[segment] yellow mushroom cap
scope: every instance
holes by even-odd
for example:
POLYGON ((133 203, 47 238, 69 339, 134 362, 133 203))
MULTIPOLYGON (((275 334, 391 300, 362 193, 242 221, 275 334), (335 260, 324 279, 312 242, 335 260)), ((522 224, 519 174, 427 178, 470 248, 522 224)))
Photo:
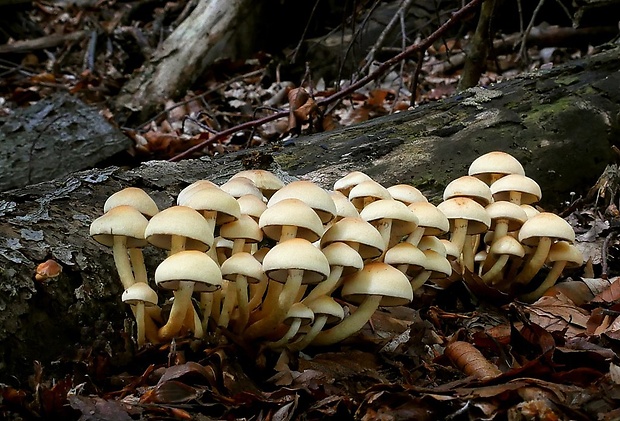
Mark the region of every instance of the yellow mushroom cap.
POLYGON ((221 288, 222 280, 220 269, 216 263, 205 253, 195 250, 186 250, 171 255, 159 264, 155 272, 155 281, 158 287, 166 289, 174 290, 178 289, 181 281, 192 281, 195 283, 194 288, 194 292, 212 292, 221 288))
POLYGON ((123 236, 127 237, 127 248, 143 247, 147 244, 145 237, 145 231, 149 222, 141 212, 132 206, 124 205, 120 205, 110 209, 109 211, 92 222, 90 228, 90 235, 98 242, 107 246, 112 247, 114 243, 114 236, 123 236))
POLYGON ((166 249, 170 249, 172 235, 178 235, 186 238, 186 249, 205 251, 211 247, 214 241, 213 233, 211 231, 208 223, 200 213, 192 208, 183 206, 173 206, 160 212, 151 219, 146 227, 145 234, 148 242, 159 248, 166 249))
POLYGON ((263 260, 263 269, 265 273, 269 278, 281 283, 285 283, 289 275, 288 271, 292 269, 303 271, 303 276, 302 283, 307 284, 315 284, 324 280, 328 275, 330 271, 329 262, 323 253, 316 247, 306 240, 301 238, 294 238, 279 243, 267 252, 263 260))
POLYGON ((408 278, 401 272, 395 268, 383 262, 372 262, 365 265, 364 269, 344 279, 341 295, 346 300, 353 303, 361 303, 367 296, 374 295, 378 295, 382 297, 380 303, 381 306, 394 306, 405 305, 411 302, 413 298, 413 292, 408 278))

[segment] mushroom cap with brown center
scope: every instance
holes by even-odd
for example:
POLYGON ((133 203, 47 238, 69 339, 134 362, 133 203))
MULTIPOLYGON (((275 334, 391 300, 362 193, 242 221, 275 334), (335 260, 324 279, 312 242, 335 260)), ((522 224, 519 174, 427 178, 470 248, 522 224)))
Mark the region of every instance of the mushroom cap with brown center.
POLYGON ((311 242, 317 241, 325 231, 321 220, 314 210, 304 202, 296 198, 282 199, 276 203, 269 206, 261 215, 259 219, 259 226, 267 237, 275 240, 279 240, 282 232, 282 228, 286 226, 293 226, 297 227, 297 232, 296 237, 305 239, 311 242))
POLYGON ((413 298, 413 292, 408 278, 401 272, 395 268, 383 262, 372 262, 365 265, 363 269, 344 279, 341 295, 347 301, 357 304, 361 303, 368 296, 377 295, 382 297, 380 303, 381 306, 394 306, 405 305, 411 302, 413 298))
POLYGON ((328 192, 319 186, 307 180, 298 180, 290 183, 275 192, 268 202, 268 208, 283 200, 294 198, 302 201, 312 208, 320 218, 323 224, 332 220, 336 215, 336 207, 331 197, 328 192))
POLYGON ((104 204, 104 213, 106 213, 113 208, 122 205, 128 205, 133 207, 140 211, 146 218, 150 218, 159 212, 158 206, 150 196, 146 192, 139 188, 133 187, 128 187, 113 194, 108 198, 104 204))
POLYGON ((395 267, 402 265, 407 265, 406 275, 412 276, 424 268, 426 259, 424 253, 414 245, 406 242, 397 243, 393 248, 388 249, 384 257, 384 262, 395 267))
POLYGON ((524 175, 516 174, 510 174, 498 180, 490 187, 495 201, 509 201, 511 192, 517 192, 521 194, 520 203, 518 204, 531 204, 540 201, 542 194, 540 186, 532 179, 524 175))
POLYGON ((315 284, 324 280, 328 275, 330 271, 329 263, 324 254, 307 240, 300 238, 294 238, 279 243, 267 252, 263 260, 263 269, 266 275, 271 279, 281 283, 285 283, 289 275, 289 270, 299 270, 303 271, 302 284, 315 284))
POLYGON ((493 201, 491 190, 488 185, 476 177, 470 176, 462 176, 450 182, 444 190, 443 197, 444 201, 454 197, 467 197, 477 202, 483 206, 486 206, 493 201))
POLYGON ((221 266, 222 277, 229 281, 235 281, 238 274, 246 277, 248 283, 258 283, 265 277, 261 263, 252 255, 246 252, 241 252, 233 255, 226 260, 221 266))
POLYGON ((321 239, 321 245, 323 248, 334 242, 343 242, 350 245, 354 244, 358 248, 358 252, 364 260, 377 258, 382 255, 385 245, 381 235, 374 226, 360 218, 346 217, 333 224, 330 228, 326 230, 321 239))
POLYGON ((149 221, 145 231, 145 236, 150 243, 159 248, 170 250, 172 235, 178 235, 186 238, 185 248, 189 250, 207 251, 214 242, 214 237, 211 231, 208 223, 200 213, 192 208, 183 206, 173 206, 158 213, 149 221))
POLYGON ((535 246, 543 236, 554 240, 563 240, 574 244, 575 238, 575 234, 573 229, 568 222, 556 214, 548 212, 541 212, 525 222, 521 228, 518 235, 518 239, 522 244, 530 246, 535 246))
POLYGON ((262 241, 263 237, 263 232, 260 228, 258 223, 249 215, 242 214, 239 219, 225 224, 220 227, 220 235, 224 238, 232 240, 243 239, 247 243, 256 243, 262 241))
POLYGON ((127 248, 134 248, 146 246, 147 242, 145 239, 145 231, 149 222, 142 213, 133 206, 125 205, 120 205, 110 209, 109 211, 92 222, 90 228, 90 235, 98 242, 107 246, 112 247, 114 243, 114 236, 123 236, 127 237, 127 248))
POLYGON ((342 177, 335 182, 333 186, 333 189, 342 193, 347 198, 352 188, 364 181, 372 180, 372 178, 366 174, 362 172, 358 171, 353 171, 342 177))
POLYGON ((344 319, 344 311, 341 305, 337 303, 334 299, 326 295, 322 295, 313 300, 306 304, 314 313, 315 317, 322 315, 326 315, 327 317, 326 324, 331 324, 336 323, 344 319))
POLYGON ((407 235, 414 231, 418 224, 418 219, 414 212, 403 203, 392 199, 381 199, 367 205, 360 213, 361 218, 372 224, 384 219, 388 219, 392 221, 391 236, 402 236, 407 235))
POLYGON ((566 267, 580 267, 583 263, 583 256, 580 250, 572 244, 565 241, 558 241, 552 245, 549 252, 547 258, 547 262, 551 263, 559 261, 566 261, 566 267))
POLYGON ((377 182, 373 180, 368 180, 360 183, 353 187, 350 191, 348 197, 358 210, 361 210, 364 206, 364 202, 374 201, 384 199, 393 199, 387 189, 377 182))
POLYGON ((156 292, 147 284, 142 282, 137 282, 132 285, 123 292, 121 298, 124 303, 131 305, 137 304, 141 302, 146 306, 153 306, 157 305, 158 301, 158 296, 156 292))
POLYGON ((485 154, 475 159, 471 164, 468 170, 468 175, 477 177, 490 186, 498 178, 510 174, 520 174, 524 176, 525 172, 520 162, 510 154, 500 151, 494 151, 485 154))
POLYGON ((446 216, 434 205, 428 202, 416 202, 408 205, 408 208, 413 211, 418 219, 418 227, 424 227, 424 235, 442 235, 450 230, 450 224, 446 216))
POLYGON ((523 247, 519 242, 519 241, 510 235, 505 235, 494 242, 489 249, 489 253, 493 255, 506 255, 518 257, 522 258, 525 254, 525 251, 523 247))
POLYGON ((337 191, 330 191, 329 193, 336 207, 336 219, 340 219, 344 217, 359 217, 359 213, 353 204, 349 200, 348 198, 344 196, 341 192, 337 191))
POLYGON ((364 264, 362 258, 358 252, 343 242, 333 242, 325 247, 321 250, 324 254, 329 262, 330 266, 338 266, 343 267, 342 275, 348 275, 362 269, 364 264))
POLYGON ((270 198, 275 192, 284 187, 284 183, 274 174, 265 170, 256 169, 252 170, 247 170, 241 171, 232 176, 231 178, 244 177, 250 179, 266 198, 270 198))
POLYGON ((393 185, 387 188, 387 190, 393 199, 400 201, 408 205, 415 203, 423 203, 428 202, 427 198, 418 189, 413 186, 406 184, 396 184, 398 185, 393 185))
POLYGON ((240 214, 240 208, 236 199, 232 196, 218 187, 199 188, 178 204, 189 207, 201 212, 206 211, 213 212, 217 212, 215 225, 219 226, 226 223, 233 221, 239 218, 240 214))
POLYGON ((178 289, 182 281, 189 281, 194 282, 194 292, 212 292, 221 288, 222 280, 220 269, 216 263, 205 253, 195 250, 186 250, 171 255, 158 265, 155 272, 155 281, 158 287, 165 289, 174 290, 178 289))
POLYGON ((251 180, 245 177, 235 177, 230 179, 226 182, 220 186, 221 189, 237 199, 245 195, 252 195, 261 200, 263 200, 263 195, 262 193, 251 180))
POLYGON ((479 234, 487 231, 491 223, 491 220, 488 214, 482 206, 474 200, 464 197, 456 197, 447 200, 441 203, 436 207, 447 217, 450 222, 451 230, 455 220, 464 219, 468 221, 467 230, 467 234, 472 235, 479 234))
POLYGON ((259 219, 263 212, 267 209, 267 205, 259 198, 253 195, 245 195, 236 199, 239 205, 241 215, 245 214, 250 216, 258 222, 259 219))
POLYGON ((495 230, 498 221, 503 221, 507 223, 509 232, 518 230, 528 218, 527 215, 522 207, 514 203, 507 201, 495 201, 484 208, 491 218, 490 230, 495 230))

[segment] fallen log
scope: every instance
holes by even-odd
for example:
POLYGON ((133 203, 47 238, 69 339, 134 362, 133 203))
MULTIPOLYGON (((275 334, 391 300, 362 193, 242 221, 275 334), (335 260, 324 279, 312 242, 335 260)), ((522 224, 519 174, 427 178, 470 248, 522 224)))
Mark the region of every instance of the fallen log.
MULTIPOLYGON (((108 168, 83 171, 52 181, 5 192, 0 201, 0 382, 10 384, 31 374, 34 360, 42 361, 48 372, 78 363, 84 353, 104 355, 115 364, 125 364, 133 358, 133 347, 124 321, 132 314, 120 301, 122 287, 117 277, 111 251, 89 239, 89 224, 103 213, 103 204, 108 196, 124 187, 135 186, 145 189, 162 209, 172 205, 179 190, 196 180, 205 178, 220 184, 242 169, 260 167, 312 180, 327 188, 339 177, 352 170, 363 170, 382 184, 412 183, 436 203, 449 180, 467 173, 468 164, 480 154, 496 149, 508 151, 522 162, 528 175, 541 184, 545 206, 556 206, 572 192, 584 194, 614 157, 611 148, 620 133, 620 78, 618 48, 599 55, 528 75, 484 89, 475 89, 444 101, 337 131, 294 140, 286 144, 212 158, 207 157, 173 163, 157 161, 148 162, 135 169, 108 168), (59 276, 43 282, 34 281, 35 266, 51 257, 64 268, 59 276)), ((147 269, 151 277, 163 255, 147 247, 147 269)))

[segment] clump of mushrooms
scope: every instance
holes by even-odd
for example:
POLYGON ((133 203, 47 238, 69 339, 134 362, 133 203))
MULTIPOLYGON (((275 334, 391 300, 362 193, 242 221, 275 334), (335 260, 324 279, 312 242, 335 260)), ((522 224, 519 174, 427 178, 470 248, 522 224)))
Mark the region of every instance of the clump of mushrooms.
POLYGON ((264 341, 268 348, 301 350, 307 347, 337 343, 358 332, 380 306, 405 305, 415 298, 413 293, 428 283, 433 288, 444 288, 467 274, 480 277, 480 282, 527 301, 535 301, 559 280, 565 268, 580 266, 584 258, 573 244, 575 237, 572 227, 559 216, 532 207, 542 198, 541 189, 513 156, 497 150, 478 157, 470 166, 468 173, 447 184, 441 204, 431 204, 419 189, 404 183, 385 187, 358 170, 336 181, 331 192, 309 181, 282 182, 273 173, 259 169, 239 172, 221 186, 207 180, 197 180, 178 193, 177 205, 161 211, 148 195, 137 188, 126 188, 106 200, 103 215, 91 224, 91 234, 97 242, 111 247, 124 292, 122 301, 131 304, 137 321, 137 344, 141 346, 191 334, 200 339, 209 323, 219 330, 226 330, 246 341, 264 341), (160 317, 157 292, 151 289, 141 249, 149 245, 168 250, 169 256, 159 264, 154 276, 159 292, 174 289, 172 310, 166 321, 160 317), (194 310, 193 293, 200 293, 201 312, 194 310), (359 305, 344 312, 341 302, 359 305))

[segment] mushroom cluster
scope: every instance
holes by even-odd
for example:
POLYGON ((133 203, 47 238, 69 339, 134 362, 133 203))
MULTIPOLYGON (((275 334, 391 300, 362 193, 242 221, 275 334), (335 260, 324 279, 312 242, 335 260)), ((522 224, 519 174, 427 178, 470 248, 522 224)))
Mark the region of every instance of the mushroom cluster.
POLYGON ((111 248, 124 291, 122 300, 130 305, 137 322, 137 344, 161 343, 190 333, 198 339, 215 326, 235 333, 247 341, 263 340, 271 348, 303 349, 309 345, 330 345, 357 333, 379 307, 410 304, 415 290, 427 283, 443 289, 466 271, 478 274, 488 285, 508 292, 531 281, 546 263, 550 269, 544 281, 520 298, 533 301, 553 285, 567 265, 581 265, 581 255, 573 245, 574 231, 563 219, 551 213, 541 212, 530 206, 541 198, 540 187, 525 175, 520 162, 504 152, 491 152, 473 161, 468 175, 454 180, 445 189, 443 202, 435 207, 413 186, 402 184, 385 188, 362 172, 352 172, 336 182, 330 192, 309 181, 295 181, 286 185, 271 172, 260 170, 242 171, 220 186, 203 179, 180 191, 176 205, 160 211, 154 201, 140 188, 127 188, 112 195, 104 205, 104 215, 92 222, 90 234, 98 242, 111 248), (153 273, 157 290, 172 290, 173 299, 169 315, 163 317, 157 293, 149 284, 141 248, 148 245, 167 250, 167 256, 153 273), (342 302, 358 306, 345 312, 342 302))

